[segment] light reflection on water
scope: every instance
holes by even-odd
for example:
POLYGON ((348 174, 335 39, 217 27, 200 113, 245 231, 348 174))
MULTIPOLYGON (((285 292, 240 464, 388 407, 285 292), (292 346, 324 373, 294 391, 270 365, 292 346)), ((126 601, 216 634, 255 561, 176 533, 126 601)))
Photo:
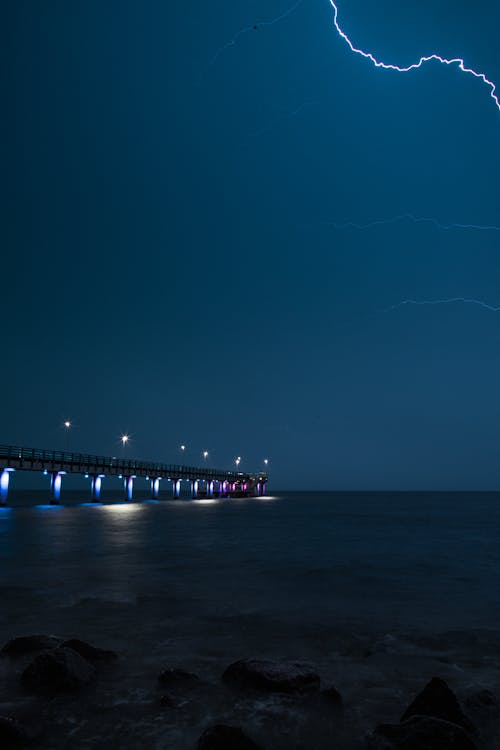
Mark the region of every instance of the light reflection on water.
POLYGON ((500 617, 500 591, 496 582, 500 563, 500 507, 495 496, 440 495, 293 493, 289 496, 271 495, 256 499, 212 498, 106 503, 79 503, 0 508, 0 587, 20 581, 55 609, 68 599, 90 596, 113 600, 147 597, 153 604, 169 596, 168 616, 191 610, 194 618, 209 616, 210 612, 272 612, 278 617, 304 612, 319 617, 401 618, 416 623, 424 615, 449 617, 456 626, 468 619, 496 623, 500 617), (465 613, 463 606, 465 598, 470 603, 465 613))
POLYGON ((105 504, 100 507, 104 512, 112 515, 121 516, 128 516, 133 515, 138 512, 141 508, 142 503, 138 503, 128 502, 130 503, 125 503, 105 504))

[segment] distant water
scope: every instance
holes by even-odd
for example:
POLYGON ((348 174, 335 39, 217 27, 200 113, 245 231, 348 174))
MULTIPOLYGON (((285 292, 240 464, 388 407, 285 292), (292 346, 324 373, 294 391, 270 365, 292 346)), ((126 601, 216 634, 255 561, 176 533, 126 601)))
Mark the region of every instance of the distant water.
MULTIPOLYGON (((222 699, 201 712, 169 719, 160 730, 148 713, 156 703, 156 675, 162 667, 173 665, 193 669, 214 683, 230 660, 255 655, 302 659, 314 663, 325 680, 344 690, 356 711, 356 737, 379 720, 396 720, 394 704, 404 703, 404 694, 438 672, 464 689, 471 684, 495 688, 498 680, 496 658, 500 644, 500 496, 495 494, 451 493, 281 493, 262 499, 191 500, 84 505, 76 492, 58 507, 45 506, 46 494, 34 493, 11 494, 12 507, 0 511, 0 635, 3 641, 15 634, 46 632, 80 637, 121 652, 119 691, 112 679, 102 682, 100 700, 107 704, 116 730, 116 705, 142 705, 141 732, 152 732, 144 747, 161 747, 160 739, 188 749, 208 719, 225 718, 236 708, 222 699)), ((93 729, 91 716, 79 728, 75 724, 75 747, 83 747, 93 729)), ((123 747, 137 747, 122 711, 123 747)), ((12 700, 12 687, 0 688, 2 702, 12 700)), ((238 707, 240 723, 248 723, 248 707, 238 707)), ((337 738, 342 747, 356 747, 347 739, 337 738)))

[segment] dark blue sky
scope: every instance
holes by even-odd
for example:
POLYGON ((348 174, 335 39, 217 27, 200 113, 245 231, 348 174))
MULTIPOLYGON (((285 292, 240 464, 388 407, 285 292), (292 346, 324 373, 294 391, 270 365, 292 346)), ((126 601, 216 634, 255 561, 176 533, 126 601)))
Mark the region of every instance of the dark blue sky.
MULTIPOLYGON (((446 230, 408 221, 362 230, 327 227, 324 223, 369 222, 409 212, 446 223, 500 225, 500 115, 482 82, 436 63, 409 74, 384 72, 351 53, 335 32, 329 0, 306 0, 286 18, 271 26, 257 25, 281 15, 292 3, 264 0, 202 2, 115 0, 8 0, 0 10, 2 121, 2 441, 44 447, 63 446, 62 421, 74 419, 71 448, 113 454, 121 431, 131 432, 130 455, 176 461, 180 442, 187 443, 193 463, 208 448, 212 465, 226 467, 240 454, 243 468, 259 468, 269 455, 274 487, 349 488, 497 488, 500 484, 500 314, 464 303, 383 311, 405 299, 473 298, 500 305, 500 231, 446 230), (222 49, 243 27, 259 26, 222 49)), ((426 53, 457 56, 500 82, 499 11, 493 3, 339 0, 340 22, 355 43, 388 62, 407 65, 426 53)))

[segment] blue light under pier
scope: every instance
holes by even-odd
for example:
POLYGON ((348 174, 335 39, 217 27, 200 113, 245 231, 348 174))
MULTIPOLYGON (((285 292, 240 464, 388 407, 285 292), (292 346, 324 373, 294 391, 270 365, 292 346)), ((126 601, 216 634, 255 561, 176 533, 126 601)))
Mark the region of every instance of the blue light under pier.
POLYGON ((10 473, 15 470, 11 468, 7 468, 2 471, 0 478, 0 502, 3 506, 6 502, 8 497, 9 484, 10 478, 10 473))
POLYGON ((160 479, 161 478, 151 479, 151 498, 154 499, 158 499, 159 495, 160 479))
POLYGON ((179 498, 181 494, 182 481, 189 481, 195 495, 200 495, 199 486, 210 497, 218 493, 224 496, 233 490, 253 497, 257 492, 257 482, 264 488, 267 481, 267 474, 228 471, 204 466, 199 467, 129 459, 124 457, 102 456, 4 445, 0 444, 0 505, 6 504, 9 492, 10 473, 14 471, 41 472, 50 479, 50 502, 54 505, 58 504, 61 496, 63 475, 74 474, 91 480, 91 500, 98 503, 100 499, 102 478, 115 477, 124 481, 124 490, 125 500, 132 500, 134 478, 145 480, 150 484, 152 499, 158 499, 161 479, 172 483, 172 493, 174 498, 179 498))

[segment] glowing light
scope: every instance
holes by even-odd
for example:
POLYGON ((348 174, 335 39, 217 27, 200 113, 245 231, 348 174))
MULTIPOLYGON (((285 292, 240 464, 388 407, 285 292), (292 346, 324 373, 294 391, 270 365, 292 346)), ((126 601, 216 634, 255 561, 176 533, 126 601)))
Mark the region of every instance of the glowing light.
POLYGON ((390 312, 398 309, 404 306, 410 305, 417 306, 431 306, 457 304, 457 303, 475 305, 493 312, 500 312, 500 306, 496 306, 490 305, 481 300, 470 298, 457 297, 453 298, 432 300, 420 300, 406 299, 384 310, 384 312, 390 312))
POLYGON ((104 505, 100 506, 104 511, 113 515, 121 516, 125 516, 132 515, 140 509, 141 505, 138 503, 113 503, 115 504, 104 505))
POLYGON ((99 475, 93 479, 93 498, 97 500, 100 499, 101 487, 102 481, 102 477, 103 476, 99 475))
POLYGON ((58 472, 53 478, 53 484, 52 489, 53 499, 58 501, 60 498, 61 487, 62 481, 62 472, 58 472))
POLYGON ((0 475, 0 501, 5 502, 7 498, 8 494, 10 473, 11 470, 5 468, 0 475))
POLYGON ((208 451, 205 450, 203 453, 203 457, 205 461, 206 460, 209 454, 208 455, 208 451))
POLYGON ((186 446, 184 444, 180 446, 180 450, 184 452, 186 450, 186 446))
POLYGON ((264 464, 267 466, 269 462, 269 459, 265 458, 267 459, 264 459, 264 464))
POLYGON ((127 500, 131 501, 133 498, 133 487, 134 479, 137 477, 133 476, 125 477, 124 484, 125 496, 127 500))
POLYGON ((123 435, 122 435, 120 439, 122 443, 123 447, 124 446, 128 443, 130 438, 129 435, 125 434, 123 435))
POLYGON ((66 420, 64 423, 64 426, 66 429, 70 429, 72 425, 70 420, 66 420))
POLYGON ((500 111, 500 102, 496 90, 496 84, 487 78, 485 74, 474 70, 466 66, 463 58, 445 58, 435 53, 427 56, 420 57, 419 61, 406 66, 400 66, 393 64, 389 64, 378 60, 370 53, 355 47, 353 43, 341 27, 338 20, 338 8, 334 0, 328 0, 334 11, 334 22, 335 28, 338 34, 346 43, 352 52, 370 61, 375 67, 398 72, 408 72, 412 70, 419 69, 423 64, 431 61, 435 61, 447 65, 456 65, 461 72, 471 75, 481 80, 490 90, 490 95, 499 111, 500 111))
POLYGON ((455 230, 493 231, 500 232, 500 226, 494 225, 465 224, 457 223, 453 223, 445 224, 434 218, 430 217, 421 217, 415 216, 409 213, 406 213, 385 219, 380 219, 365 223, 349 222, 338 223, 336 222, 321 222, 320 225, 332 227, 339 230, 349 229, 353 229, 361 231, 371 229, 380 226, 391 225, 407 221, 410 221, 417 224, 431 224, 441 230, 449 231, 455 230))

